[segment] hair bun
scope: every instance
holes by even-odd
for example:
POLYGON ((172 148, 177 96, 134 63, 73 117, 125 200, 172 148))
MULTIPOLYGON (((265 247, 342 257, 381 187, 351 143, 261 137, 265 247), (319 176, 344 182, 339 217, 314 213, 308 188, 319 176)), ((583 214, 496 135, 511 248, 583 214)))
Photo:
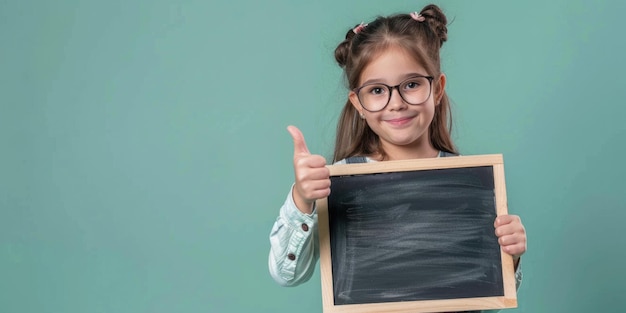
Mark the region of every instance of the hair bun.
POLYGON ((335 58, 340 67, 344 67, 346 65, 350 51, 351 44, 352 38, 356 35, 352 28, 348 30, 345 36, 345 40, 344 40, 336 47, 335 52, 335 58))
POLYGON ((431 4, 424 7, 420 13, 421 15, 425 17, 425 21, 433 31, 439 38, 440 48, 446 40, 447 42, 447 19, 445 15, 441 9, 437 5, 431 4))

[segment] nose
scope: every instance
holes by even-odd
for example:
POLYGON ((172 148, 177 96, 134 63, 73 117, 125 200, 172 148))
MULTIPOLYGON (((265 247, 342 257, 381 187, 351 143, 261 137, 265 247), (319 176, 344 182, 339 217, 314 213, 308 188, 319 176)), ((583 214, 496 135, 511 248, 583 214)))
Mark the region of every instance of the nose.
POLYGON ((390 97, 389 102, 387 108, 393 110, 400 110, 405 109, 408 105, 401 96, 399 86, 395 86, 390 89, 390 97))

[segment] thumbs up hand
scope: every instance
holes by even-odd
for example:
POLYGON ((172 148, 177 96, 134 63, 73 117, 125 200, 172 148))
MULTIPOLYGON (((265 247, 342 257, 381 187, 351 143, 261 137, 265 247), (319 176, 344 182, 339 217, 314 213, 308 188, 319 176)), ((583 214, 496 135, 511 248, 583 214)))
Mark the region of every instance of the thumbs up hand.
POLYGON ((325 158, 319 155, 312 155, 307 148, 304 137, 299 129, 294 126, 289 126, 287 129, 293 138, 294 146, 294 160, 295 184, 293 192, 293 199, 299 210, 306 214, 310 214, 313 209, 313 203, 318 199, 326 197, 330 194, 330 171, 326 167, 326 162, 325 158))

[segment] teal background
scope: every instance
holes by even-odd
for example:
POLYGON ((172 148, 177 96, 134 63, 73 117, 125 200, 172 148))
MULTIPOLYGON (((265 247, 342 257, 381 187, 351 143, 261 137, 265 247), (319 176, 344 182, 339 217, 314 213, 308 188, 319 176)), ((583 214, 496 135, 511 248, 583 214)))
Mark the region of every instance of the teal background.
MULTIPOLYGON (((267 274, 268 234, 293 180, 291 139, 285 129, 290 123, 302 129, 311 151, 331 157, 337 115, 347 94, 331 52, 350 26, 382 14, 420 10, 426 1, 268 1, 118 0, 0 1, 0 312, 321 312, 319 273, 308 283, 295 288, 278 287, 267 274)), ((519 308, 508 312, 622 312, 626 260, 624 163, 626 43, 623 32, 624 1, 474 1, 439 2, 452 21, 442 55, 455 117, 454 139, 463 154, 504 153, 510 213, 521 215, 528 234, 528 251, 523 258, 524 280, 519 292, 519 308)))

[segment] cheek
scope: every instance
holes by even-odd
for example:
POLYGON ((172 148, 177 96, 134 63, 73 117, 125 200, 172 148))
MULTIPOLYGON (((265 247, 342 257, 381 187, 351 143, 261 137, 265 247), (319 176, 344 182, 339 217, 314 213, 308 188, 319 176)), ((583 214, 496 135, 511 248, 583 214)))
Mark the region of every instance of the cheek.
POLYGON ((365 119, 363 119, 363 121, 366 126, 366 128, 368 128, 372 131, 377 135, 379 134, 382 128, 382 122, 376 118, 378 117, 374 116, 376 115, 366 114, 365 119))
POLYGON ((375 113, 371 113, 367 112, 369 113, 365 113, 365 118, 364 120, 367 125, 371 128, 372 126, 376 127, 377 124, 381 123, 380 119, 379 121, 379 116, 375 113))
POLYGON ((437 105, 433 103, 428 106, 427 111, 429 115, 431 118, 435 116, 437 111, 439 110, 440 105, 437 105))

